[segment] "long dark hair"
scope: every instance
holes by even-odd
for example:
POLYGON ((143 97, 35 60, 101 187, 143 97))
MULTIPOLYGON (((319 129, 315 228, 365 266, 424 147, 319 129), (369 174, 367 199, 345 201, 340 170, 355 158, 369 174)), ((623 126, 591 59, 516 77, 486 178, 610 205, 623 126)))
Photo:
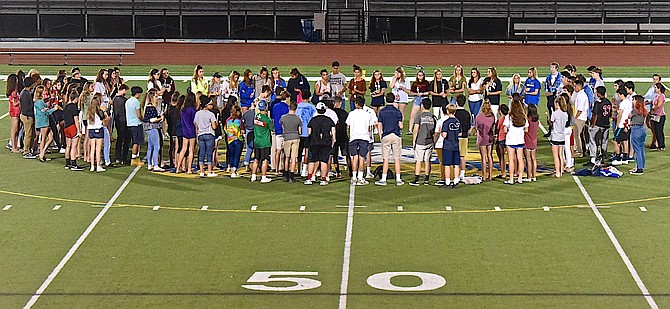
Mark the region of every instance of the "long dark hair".
POLYGON ((184 101, 184 103, 181 108, 182 111, 186 110, 188 107, 192 107, 196 109, 197 109, 196 95, 191 92, 189 92, 184 101))
POLYGON ((12 92, 17 91, 18 93, 18 76, 15 74, 11 74, 7 77, 6 92, 5 91, 6 97, 7 97, 11 96, 12 92))
POLYGON ((471 76, 468 82, 468 88, 473 82, 474 84, 474 78, 472 76, 472 71, 476 71, 477 73, 477 78, 478 80, 481 79, 481 74, 477 67, 473 67, 470 71, 471 72, 471 76))
POLYGON ((516 100, 514 100, 511 105, 510 112, 510 118, 514 127, 524 127, 527 121, 525 113, 523 106, 520 101, 516 100))
POLYGON ((528 106, 527 115, 531 122, 538 122, 539 120, 539 115, 537 110, 537 106, 533 104, 529 104, 528 106))

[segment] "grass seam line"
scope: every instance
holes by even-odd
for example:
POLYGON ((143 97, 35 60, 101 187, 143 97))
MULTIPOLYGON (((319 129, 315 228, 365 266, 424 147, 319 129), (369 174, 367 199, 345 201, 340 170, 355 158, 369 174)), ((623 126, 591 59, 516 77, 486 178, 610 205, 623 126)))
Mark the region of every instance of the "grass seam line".
POLYGON ((650 295, 648 290, 632 263, 609 226, 600 212, 583 185, 577 176, 572 176, 575 182, 597 218, 601 225, 605 230, 610 240, 615 247, 617 251, 640 290, 648 303, 652 309, 657 309, 659 308, 652 296, 650 295))
POLYGON ((350 190, 348 207, 347 216, 347 222, 345 238, 343 259, 342 274, 339 303, 338 309, 346 309, 347 301, 348 284, 350 263, 351 248, 353 228, 353 224, 355 193, 355 185, 353 182, 350 186, 350 190))
POLYGON ((40 297, 63 268, 86 239, 99 222, 130 182, 137 173, 141 167, 137 166, 130 174, 111 198, 105 205, 105 206, 94 219, 80 236, 72 247, 71 247, 63 258, 53 270, 46 279, 29 300, 24 307, 26 309, 30 308, 38 301, 40 297))

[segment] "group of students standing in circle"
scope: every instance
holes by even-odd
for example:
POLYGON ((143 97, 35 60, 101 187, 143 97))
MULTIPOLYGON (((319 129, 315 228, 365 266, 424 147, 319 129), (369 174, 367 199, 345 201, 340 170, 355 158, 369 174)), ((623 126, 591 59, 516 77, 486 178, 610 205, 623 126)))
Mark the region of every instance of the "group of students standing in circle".
POLYGON ((400 156, 406 106, 411 105, 406 133, 411 135, 416 166, 411 186, 430 185, 432 152, 436 151, 441 164, 438 186, 454 187, 464 179, 469 136, 474 134, 481 158, 482 179, 493 180, 493 152, 495 148, 501 177, 509 184, 537 181, 536 149, 540 117, 537 106, 543 94, 547 99, 548 138, 552 146, 556 178, 574 170, 574 158, 588 152, 590 159, 585 165, 600 166, 605 164, 610 127, 613 131, 614 156, 610 159, 614 166, 635 160, 636 166, 630 174, 642 174, 645 162, 644 151, 645 125, 653 130, 652 149, 664 150, 665 89, 658 75, 654 75, 654 84, 645 96, 635 95, 633 82, 617 81, 611 102, 604 86, 601 68, 589 67, 589 81, 570 64, 560 73, 558 63, 549 64, 551 72, 541 85, 535 66, 528 69, 525 81, 516 73, 505 90, 495 67, 487 68, 485 78, 475 66, 467 77, 461 65, 456 65, 449 77, 440 69, 434 70, 430 82, 424 70, 418 70, 412 82, 402 66, 396 68, 388 83, 380 70, 374 70, 368 82, 361 67, 353 65, 353 78, 347 80, 336 60, 330 72, 324 68, 314 85, 296 68, 290 69, 288 81, 282 78, 279 69, 262 67, 256 75, 249 69, 224 76, 216 72, 206 79, 204 67, 197 65, 187 91, 180 95, 167 68, 150 70, 146 90, 139 86, 127 87, 117 68, 100 70, 94 82, 88 82, 75 67, 69 77, 62 69, 55 80, 43 79, 34 69, 26 77, 22 73, 9 75, 7 86, 12 126, 8 148, 17 153, 21 147, 25 158, 46 160, 51 144, 65 156, 67 170, 82 170, 76 160, 82 158, 89 163, 91 171, 103 172, 106 167, 140 161, 140 146, 146 144, 147 169, 154 172, 194 173, 197 169, 201 177, 217 177, 215 170, 226 170, 232 178, 238 178, 243 163, 251 174, 251 181, 270 182, 268 174, 274 172, 288 182, 294 182, 297 172, 311 185, 320 176, 320 185, 326 185, 331 178, 341 178, 339 157, 344 155, 352 183, 359 185, 374 177, 371 168, 371 153, 378 134, 382 150, 383 168, 377 185, 385 185, 391 159, 396 163, 395 178, 397 186, 405 183, 400 176, 400 156), (112 131, 116 133, 115 163, 111 158, 112 131), (218 161, 220 143, 225 144, 225 163, 218 161), (169 148, 164 159, 163 139, 169 139, 169 148))

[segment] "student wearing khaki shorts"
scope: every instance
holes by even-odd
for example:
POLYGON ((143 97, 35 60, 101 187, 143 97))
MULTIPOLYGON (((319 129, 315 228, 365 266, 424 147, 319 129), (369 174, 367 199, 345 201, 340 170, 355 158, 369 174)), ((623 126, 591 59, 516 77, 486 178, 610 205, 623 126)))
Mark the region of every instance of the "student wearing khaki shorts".
MULTIPOLYGON (((380 134, 383 162, 382 178, 374 184, 378 185, 385 186, 391 153, 393 153, 396 177, 396 185, 400 186, 404 184, 401 178, 401 174, 400 157, 402 145, 402 141, 400 137, 403 124, 403 116, 399 109, 393 104, 389 104, 380 110, 378 120, 378 130, 380 134)), ((394 97, 391 93, 388 98, 392 102, 394 97)))
POLYGON ((283 175, 283 180, 292 183, 295 181, 294 174, 295 171, 299 153, 300 135, 302 131, 302 121, 295 113, 298 105, 294 102, 289 103, 289 112, 281 117, 279 122, 282 126, 283 132, 281 140, 282 148, 285 158, 284 170, 283 175))
POLYGON ((460 166, 460 173, 459 177, 461 182, 463 182, 465 174, 466 166, 466 160, 468 149, 468 137, 473 129, 471 123, 472 117, 470 113, 465 108, 466 98, 460 94, 456 96, 457 108, 455 116, 461 124, 461 131, 459 135, 460 166))
POLYGON ((415 179, 408 183, 412 186, 418 186, 420 185, 419 181, 421 168, 421 164, 425 163, 424 185, 429 185, 429 180, 431 169, 431 164, 430 160, 434 146, 434 133, 437 120, 431 112, 432 103, 429 98, 424 98, 421 103, 421 112, 415 117, 412 125, 414 152, 414 156, 416 161, 415 168, 415 179))

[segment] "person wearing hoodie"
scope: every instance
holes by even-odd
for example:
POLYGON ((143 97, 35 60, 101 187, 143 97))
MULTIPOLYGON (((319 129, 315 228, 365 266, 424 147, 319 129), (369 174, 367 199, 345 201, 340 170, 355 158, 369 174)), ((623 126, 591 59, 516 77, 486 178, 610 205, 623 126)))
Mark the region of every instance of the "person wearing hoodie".
POLYGON ((290 78, 287 84, 287 90, 291 96, 291 102, 297 102, 298 93, 303 92, 310 91, 310 86, 308 81, 305 76, 301 74, 297 68, 293 68, 290 72, 290 78))

